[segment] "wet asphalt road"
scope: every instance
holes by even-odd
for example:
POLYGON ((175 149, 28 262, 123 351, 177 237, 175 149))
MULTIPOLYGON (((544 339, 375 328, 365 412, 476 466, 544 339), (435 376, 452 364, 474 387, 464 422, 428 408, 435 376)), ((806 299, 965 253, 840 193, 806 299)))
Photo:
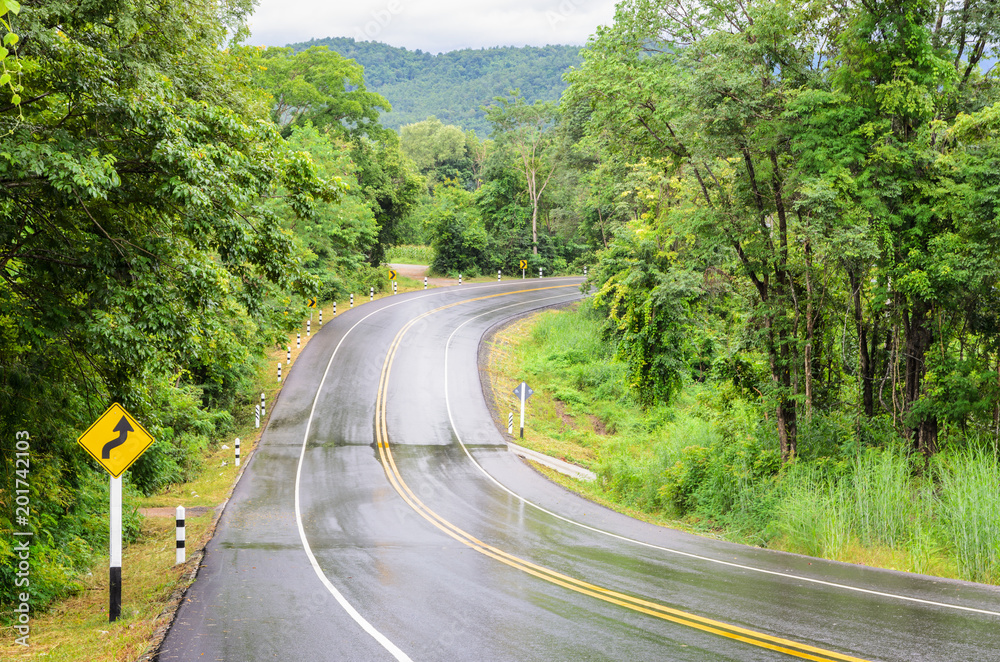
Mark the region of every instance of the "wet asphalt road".
POLYGON ((160 650, 158 661, 367 660, 827 660, 1000 660, 1000 590, 993 587, 876 570, 728 544, 641 523, 585 501, 552 484, 508 451, 481 397, 476 350, 484 332, 498 322, 536 308, 579 299, 579 279, 533 279, 445 288, 390 297, 355 307, 325 325, 303 351, 287 377, 259 447, 227 507, 198 574, 160 650))

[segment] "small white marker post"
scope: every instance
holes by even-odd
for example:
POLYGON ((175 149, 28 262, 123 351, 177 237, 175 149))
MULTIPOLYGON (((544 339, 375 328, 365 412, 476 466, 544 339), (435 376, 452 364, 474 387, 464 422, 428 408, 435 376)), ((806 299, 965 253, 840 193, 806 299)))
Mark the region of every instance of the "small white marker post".
POLYGON ((260 421, 261 415, 260 405, 255 405, 255 428, 259 429, 260 425, 260 421))
POLYGON ((121 477, 112 477, 110 479, 110 554, 109 583, 110 587, 109 622, 115 622, 119 617, 121 612, 122 564, 122 482, 121 477))
POLYGON ((265 408, 265 393, 263 392, 261 393, 260 402, 260 409, 262 418, 265 417, 266 413, 265 408))
POLYGON ((350 306, 353 310, 354 304, 354 296, 353 292, 350 296, 350 306))
POLYGON ((323 314, 321 308, 318 313, 318 324, 321 328, 323 323, 322 318, 323 314))
POLYGON ((310 318, 307 322, 307 337, 310 337, 311 333, 311 316, 310 318))
POLYGON ((240 466, 240 453, 241 455, 240 446, 240 439, 236 437, 235 442, 235 466, 238 467, 240 466))
POLYGON ((588 267, 586 266, 584 266, 583 271, 583 275, 586 277, 588 273, 588 267))
POLYGON ((462 282, 462 275, 460 272, 459 277, 459 283, 461 286, 462 282))
POLYGON ((286 348, 287 352, 286 357, 286 365, 290 365, 290 353, 291 355, 290 349, 290 345, 287 345, 286 348))
POLYGON ((337 313, 337 303, 338 302, 334 301, 333 308, 333 316, 335 317, 337 313))
POLYGON ((428 283, 427 282, 427 278, 425 275, 424 279, 424 283, 423 281, 424 288, 422 289, 426 290, 427 288, 428 283))
POLYGON ((513 413, 509 411, 508 420, 508 433, 512 435, 513 433, 513 413))
POLYGON ((297 333, 297 349, 300 348, 301 348, 301 333, 297 333))
POLYGON ((281 364, 279 360, 277 367, 277 381, 280 382, 281 380, 281 364))
POLYGON ((374 289, 372 285, 370 288, 370 301, 373 301, 374 291, 374 289))
POLYGON ((525 400, 533 394, 533 391, 523 380, 520 385, 514 389, 514 394, 518 396, 520 400, 520 438, 524 439, 525 409, 525 400))
POLYGON ((539 267, 539 278, 542 278, 543 268, 541 267, 539 267))
POLYGON ((186 558, 186 543, 185 520, 185 508, 179 505, 176 509, 176 555, 175 564, 181 564, 185 562, 186 558))
POLYGON ((498 275, 497 277, 499 283, 501 280, 501 272, 502 271, 498 270, 498 275))
POLYGON ((398 290, 398 283, 395 281, 393 281, 393 293, 394 295, 397 294, 398 290))

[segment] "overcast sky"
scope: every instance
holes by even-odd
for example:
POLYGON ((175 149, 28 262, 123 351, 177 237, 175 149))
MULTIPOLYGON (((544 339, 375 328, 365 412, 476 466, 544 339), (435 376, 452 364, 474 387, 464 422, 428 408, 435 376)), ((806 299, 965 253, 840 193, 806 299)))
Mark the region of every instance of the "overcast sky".
POLYGON ((250 22, 253 45, 281 46, 291 43, 331 37, 352 37, 359 41, 380 41, 395 46, 435 53, 465 48, 559 44, 584 45, 597 26, 612 24, 615 0, 447 0, 261 0, 250 22))

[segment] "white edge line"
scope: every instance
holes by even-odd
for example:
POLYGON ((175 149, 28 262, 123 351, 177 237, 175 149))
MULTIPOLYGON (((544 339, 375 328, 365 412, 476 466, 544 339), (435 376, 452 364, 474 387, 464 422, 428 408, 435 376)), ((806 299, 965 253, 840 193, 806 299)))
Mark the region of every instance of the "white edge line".
MULTIPOLYGON (((740 569, 836 588, 909 602, 1000 617, 999 612, 928 600, 853 586, 777 571, 769 570, 686 552, 634 539, 590 526, 555 513, 521 496, 501 483, 484 469, 473 456, 463 441, 453 418, 448 388, 448 360, 452 339, 464 326, 479 318, 503 309, 525 304, 523 302, 495 309, 468 319, 456 328, 449 337, 445 349, 445 400, 450 422, 454 433, 467 456, 486 477, 504 491, 523 502, 551 516, 584 529, 620 540, 690 558, 740 569)), ((548 299, 538 299, 534 301, 544 301, 548 299)))
MULTIPOLYGON (((357 611, 327 577, 320 566, 312 550, 305 533, 301 515, 300 489, 302 468, 309 434, 319 397, 330 371, 335 357, 346 338, 362 323, 372 316, 389 308, 423 298, 440 294, 446 288, 434 288, 440 291, 405 298, 398 302, 386 305, 364 316, 348 329, 341 338, 331 355, 320 383, 316 390, 304 433, 302 445, 296 471, 294 497, 295 516, 297 528, 304 551, 316 575, 340 605, 357 624, 400 662, 412 662, 412 659, 394 644, 357 611)), ((492 283, 461 288, 463 290, 494 288, 499 284, 492 283)), ((554 278, 548 280, 558 280, 554 278)))

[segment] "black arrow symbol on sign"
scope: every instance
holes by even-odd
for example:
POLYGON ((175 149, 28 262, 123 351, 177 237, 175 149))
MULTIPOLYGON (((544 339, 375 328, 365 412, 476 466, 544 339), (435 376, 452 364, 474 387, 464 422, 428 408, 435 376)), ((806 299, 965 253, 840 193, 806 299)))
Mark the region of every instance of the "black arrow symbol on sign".
POLYGON ((121 445, 126 441, 128 433, 134 430, 125 416, 123 416, 116 426, 112 429, 120 434, 117 438, 105 444, 102 449, 102 459, 110 459, 110 451, 115 448, 121 445))

